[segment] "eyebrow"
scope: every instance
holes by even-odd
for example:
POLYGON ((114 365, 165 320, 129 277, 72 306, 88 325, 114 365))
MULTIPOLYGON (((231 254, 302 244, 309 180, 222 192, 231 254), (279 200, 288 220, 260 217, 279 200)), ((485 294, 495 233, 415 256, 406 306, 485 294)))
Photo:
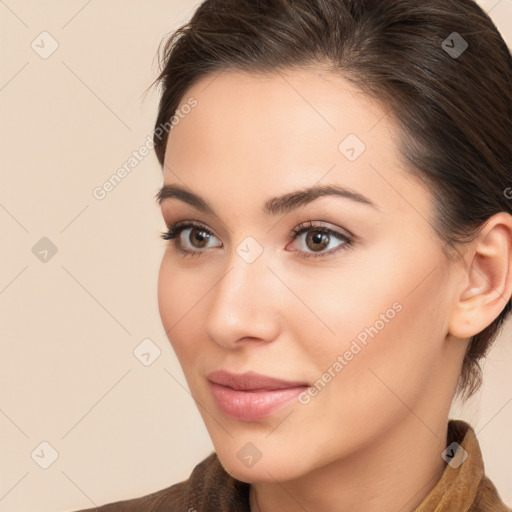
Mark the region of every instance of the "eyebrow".
MULTIPOLYGON (((329 184, 331 185, 314 186, 285 194, 268 200, 264 203, 263 210, 264 214, 273 216, 287 213, 306 205, 321 197, 332 196, 341 197, 379 210, 378 206, 369 199, 361 194, 347 188, 337 185, 329 184)), ((164 185, 156 195, 157 204, 160 205, 166 200, 173 198, 184 202, 204 213, 216 215, 214 209, 200 196, 178 185, 164 185)))

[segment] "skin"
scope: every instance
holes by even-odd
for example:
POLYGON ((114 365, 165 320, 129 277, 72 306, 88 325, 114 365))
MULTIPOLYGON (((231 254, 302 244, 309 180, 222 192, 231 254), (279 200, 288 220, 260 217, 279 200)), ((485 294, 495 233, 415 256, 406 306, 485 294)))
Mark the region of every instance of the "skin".
POLYGON ((187 249, 202 252, 198 257, 182 256, 170 239, 163 256, 159 278, 159 305, 162 321, 223 467, 235 478, 251 483, 250 500, 252 511, 297 511, 406 512, 418 507, 443 474, 448 414, 469 337, 485 328, 502 310, 511 293, 510 253, 512 224, 511 217, 503 212, 491 218, 475 241, 459 250, 462 258, 448 260, 432 227, 433 203, 426 186, 408 174, 397 148, 399 136, 385 107, 367 98, 346 80, 319 69, 300 69, 263 75, 228 72, 205 76, 188 91, 181 103, 195 97, 199 104, 171 130, 164 164, 164 183, 181 185, 204 198, 217 213, 208 215, 177 199, 165 199, 160 207, 167 226, 192 219, 213 232, 206 246, 194 241, 189 228, 180 235, 187 249), (353 339, 397 302, 403 307, 307 405, 294 401, 266 418, 251 423, 226 417, 217 405, 205 376, 216 368, 238 373, 250 370, 280 379, 305 381, 312 386, 349 348, 353 339), (295 211, 276 216, 264 215, 261 208, 267 199, 311 185, 343 185, 369 198, 377 208, 339 197, 323 197, 295 211), (289 231, 307 221, 355 236, 353 246, 327 255, 344 243, 331 236, 321 258, 302 260, 296 251, 315 254, 319 247, 304 234, 293 240, 289 231), (337 148, 348 134, 357 134, 367 149, 352 163, 337 148), (250 235, 265 250, 253 263, 246 263, 235 250, 250 235), (249 441, 263 454, 257 463, 248 468, 236 454, 249 441))

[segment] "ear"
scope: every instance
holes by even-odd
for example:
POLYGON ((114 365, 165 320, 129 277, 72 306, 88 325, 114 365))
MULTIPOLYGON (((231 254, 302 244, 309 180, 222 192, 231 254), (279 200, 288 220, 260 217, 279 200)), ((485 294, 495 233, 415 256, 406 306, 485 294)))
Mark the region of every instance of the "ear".
POLYGON ((466 266, 463 285, 453 309, 449 327, 449 333, 458 338, 469 338, 481 332, 497 318, 512 296, 512 216, 505 212, 501 212, 488 219, 475 240, 470 243, 460 263, 466 266))

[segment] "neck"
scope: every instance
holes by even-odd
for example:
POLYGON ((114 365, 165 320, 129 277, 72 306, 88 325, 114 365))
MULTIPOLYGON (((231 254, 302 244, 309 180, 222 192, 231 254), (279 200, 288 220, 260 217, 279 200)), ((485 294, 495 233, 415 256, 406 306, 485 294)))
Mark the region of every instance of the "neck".
POLYGON ((438 482, 446 466, 441 454, 447 445, 447 417, 440 418, 436 424, 424 422, 411 413, 402 422, 380 436, 376 441, 358 451, 291 481, 252 484, 249 492, 251 512, 269 512, 277 510, 281 512, 302 512, 306 511, 325 512, 334 510, 356 512, 412 512, 425 498, 438 482))

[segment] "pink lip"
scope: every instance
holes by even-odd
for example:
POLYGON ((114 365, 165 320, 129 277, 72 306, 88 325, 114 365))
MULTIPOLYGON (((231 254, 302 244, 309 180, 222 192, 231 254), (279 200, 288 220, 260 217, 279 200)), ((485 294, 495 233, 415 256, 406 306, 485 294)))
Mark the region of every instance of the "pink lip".
POLYGON ((308 387, 307 382, 287 381, 262 375, 252 372, 248 372, 241 374, 232 374, 223 370, 212 372, 207 376, 214 396, 219 407, 224 414, 232 418, 247 421, 253 421, 267 416, 289 403, 308 387))

